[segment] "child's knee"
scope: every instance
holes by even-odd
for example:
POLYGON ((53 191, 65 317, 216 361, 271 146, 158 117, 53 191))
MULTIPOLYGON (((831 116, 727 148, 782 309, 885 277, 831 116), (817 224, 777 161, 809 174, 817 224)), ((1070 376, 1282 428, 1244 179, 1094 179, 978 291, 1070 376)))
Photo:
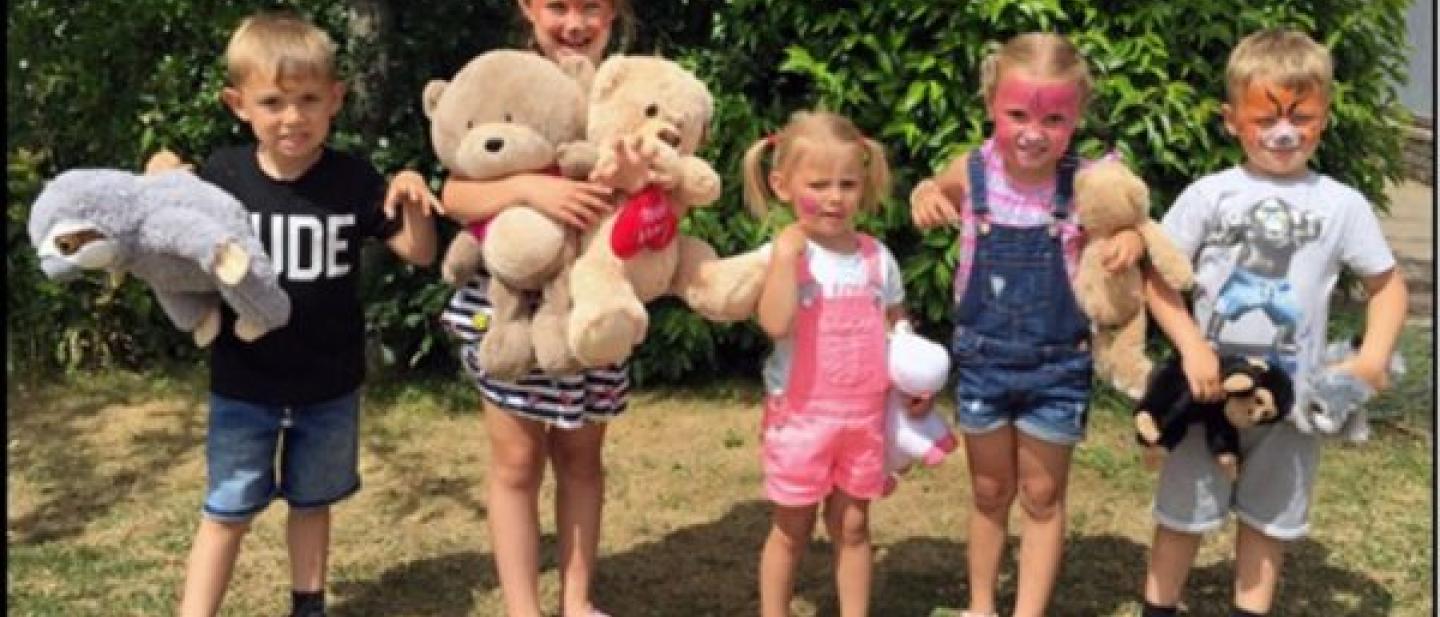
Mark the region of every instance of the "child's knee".
POLYGON ((855 546, 870 543, 870 533, 868 515, 863 511, 850 510, 827 517, 827 531, 831 539, 835 544, 845 546, 855 546))
POLYGON ((1016 493, 1016 485, 1011 482, 976 477, 972 481, 973 502, 977 510, 986 513, 1002 512, 1008 509, 1015 499, 1016 493))
POLYGON ((491 482, 502 487, 513 489, 537 489, 543 478, 544 464, 541 458, 518 457, 516 458, 504 458, 493 460, 488 472, 491 482))
POLYGON ((1062 505, 1063 490, 1058 484, 1051 482, 1028 482, 1020 484, 1019 499, 1021 506, 1032 520, 1040 521, 1049 520, 1060 512, 1062 505))

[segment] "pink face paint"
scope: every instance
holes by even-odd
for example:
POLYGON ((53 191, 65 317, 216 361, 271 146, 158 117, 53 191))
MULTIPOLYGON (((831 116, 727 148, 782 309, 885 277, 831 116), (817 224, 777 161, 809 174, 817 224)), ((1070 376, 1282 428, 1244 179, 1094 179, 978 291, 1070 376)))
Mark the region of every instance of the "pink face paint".
POLYGON ((1068 146, 1080 116, 1081 89, 1072 81, 1037 80, 1017 75, 1009 75, 1000 80, 990 106, 990 113, 995 125, 995 140, 1006 160, 1027 167, 1050 164, 1059 159, 1068 146))
POLYGON ((810 217, 818 215, 820 211, 819 203, 813 198, 808 196, 801 196, 796 203, 799 211, 803 216, 810 217))

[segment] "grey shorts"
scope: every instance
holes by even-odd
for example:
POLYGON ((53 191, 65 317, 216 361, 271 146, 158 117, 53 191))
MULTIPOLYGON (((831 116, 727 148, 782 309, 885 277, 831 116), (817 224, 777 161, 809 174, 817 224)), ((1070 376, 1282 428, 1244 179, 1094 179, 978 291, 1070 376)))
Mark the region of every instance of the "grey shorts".
POLYGON ((1241 461, 1238 480, 1232 484, 1225 476, 1205 445, 1203 426, 1192 425, 1181 443, 1167 457, 1160 475, 1152 512, 1158 524, 1172 530, 1190 533, 1204 533, 1221 528, 1232 508, 1239 520, 1269 537, 1284 540, 1299 539, 1308 533, 1308 514, 1319 457, 1320 442, 1317 437, 1301 433, 1287 420, 1241 432, 1241 461))

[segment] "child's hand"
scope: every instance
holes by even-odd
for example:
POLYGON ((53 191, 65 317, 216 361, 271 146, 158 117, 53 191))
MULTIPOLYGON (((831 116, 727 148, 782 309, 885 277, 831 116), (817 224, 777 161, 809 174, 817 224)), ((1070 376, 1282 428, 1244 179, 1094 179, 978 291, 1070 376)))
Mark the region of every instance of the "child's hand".
POLYGON ((608 185, 618 190, 633 194, 638 192, 656 179, 652 169, 656 156, 655 150, 643 148, 640 135, 636 135, 629 138, 619 138, 612 142, 610 156, 603 156, 589 177, 591 181, 608 185))
POLYGON ((775 257, 797 258, 804 254, 807 246, 808 237, 800 224, 796 222, 790 224, 776 236, 774 243, 775 257))
POLYGON ((1199 344, 1187 349, 1181 349, 1182 369, 1187 379, 1192 398, 1199 402, 1218 402, 1226 396, 1220 382, 1219 361, 1217 354, 1207 344, 1199 344))
POLYGON ((909 417, 917 419, 923 417, 931 411, 933 404, 933 394, 927 394, 922 396, 909 396, 906 401, 907 407, 907 413, 909 417))
POLYGON ((431 192, 423 177, 413 170, 405 170, 393 177, 389 185, 382 209, 387 219, 394 219, 397 213, 397 204, 409 208, 419 208, 422 216, 429 217, 432 211, 443 215, 445 211, 439 199, 431 192))
POLYGON ((1387 389, 1390 385, 1387 364, 1383 362, 1372 362, 1358 355, 1331 366, 1329 370, 1344 371, 1363 381, 1377 392, 1387 389))
POLYGON ((597 224, 601 218, 613 210, 611 199, 614 189, 606 185, 594 182, 579 181, 555 176, 529 175, 524 178, 525 203, 552 218, 579 230, 586 230, 597 224))
POLYGON ((917 184, 910 195, 910 201, 912 221, 917 228, 924 230, 944 225, 958 226, 960 220, 960 216, 955 206, 945 195, 938 184, 932 179, 926 179, 917 184))
POLYGON ((1117 272, 1132 267, 1140 257, 1144 255, 1146 249, 1143 236, 1136 229, 1122 229, 1109 238, 1103 241, 1105 245, 1101 254, 1101 266, 1109 272, 1117 272))

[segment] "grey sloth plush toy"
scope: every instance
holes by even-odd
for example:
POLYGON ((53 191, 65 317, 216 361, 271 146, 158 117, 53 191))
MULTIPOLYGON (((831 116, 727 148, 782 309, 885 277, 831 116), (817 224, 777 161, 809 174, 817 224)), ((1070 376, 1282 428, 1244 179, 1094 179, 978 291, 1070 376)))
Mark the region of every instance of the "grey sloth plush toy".
POLYGON ((78 169, 62 173, 47 183, 32 207, 28 223, 29 239, 38 252, 43 272, 52 279, 67 280, 86 270, 105 270, 117 277, 131 272, 150 286, 166 315, 182 331, 193 332, 197 345, 207 346, 219 332, 221 298, 236 311, 235 336, 248 342, 287 324, 292 306, 262 245, 255 236, 244 207, 227 192, 183 170, 142 176, 118 169, 78 169))

